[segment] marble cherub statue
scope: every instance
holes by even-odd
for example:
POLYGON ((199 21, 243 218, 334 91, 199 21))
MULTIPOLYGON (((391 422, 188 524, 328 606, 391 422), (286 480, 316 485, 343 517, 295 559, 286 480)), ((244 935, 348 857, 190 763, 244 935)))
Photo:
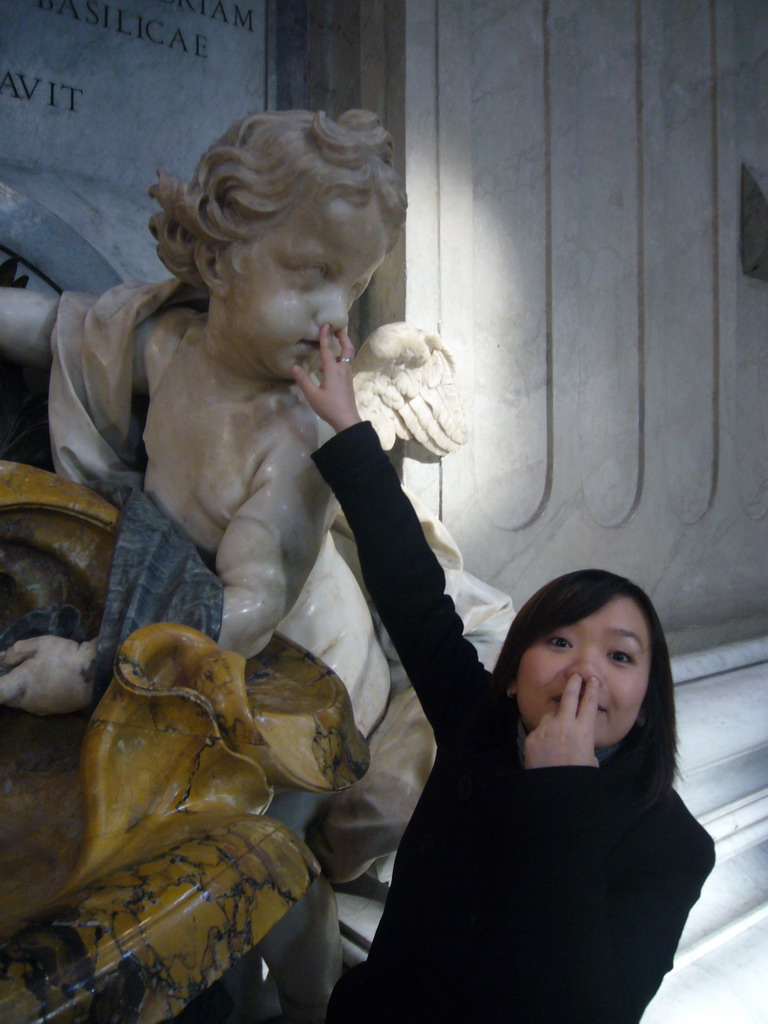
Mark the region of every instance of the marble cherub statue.
MULTIPOLYGON (((53 360, 50 391, 51 434, 57 471, 73 479, 138 483, 213 565, 225 589, 219 644, 249 657, 263 648, 277 624, 292 609, 317 559, 332 516, 329 496, 308 459, 318 442, 318 422, 296 392, 290 373, 293 363, 310 364, 316 353, 320 330, 345 327, 349 308, 397 238, 407 205, 401 179, 392 166, 392 141, 373 114, 352 110, 335 122, 321 114, 293 111, 250 115, 235 123, 204 155, 190 184, 163 175, 150 192, 162 208, 150 221, 160 257, 175 278, 157 285, 123 285, 97 299, 76 295, 51 300, 16 289, 0 305, 0 343, 13 358, 43 366, 53 360), (137 470, 132 394, 146 392, 150 401, 143 435, 147 456, 146 471, 137 470)), ((64 641, 48 651, 29 642, 6 655, 5 690, 35 671, 35 656, 46 660, 44 676, 63 700, 65 681, 87 675, 90 649, 64 641)), ((71 699, 82 700, 82 682, 71 699)))
MULTIPOLYGON (((287 111, 253 114, 236 122, 203 156, 189 184, 162 174, 150 191, 161 208, 149 221, 160 258, 175 277, 155 284, 121 284, 99 297, 65 292, 60 299, 20 289, 0 289, 0 354, 20 363, 51 368, 49 414, 56 472, 78 482, 127 483, 141 488, 195 544, 224 586, 219 644, 249 657, 261 650, 276 627, 327 661, 348 686, 359 726, 366 735, 382 716, 390 695, 390 673, 360 587, 329 537, 335 506, 309 460, 324 428, 299 395, 290 373, 293 363, 312 364, 321 330, 345 328, 350 307, 397 238, 406 210, 405 191, 392 162, 392 140, 373 113, 352 110, 335 122, 321 113, 287 111), (135 414, 136 395, 149 397, 145 420, 135 414), (344 609, 343 618, 329 614, 331 604, 344 609)), ((457 447, 466 436, 453 385, 453 364, 438 337, 401 324, 378 329, 361 349, 355 367, 360 404, 390 448, 395 436, 415 437, 440 455, 457 447)), ((41 713, 73 710, 89 702, 95 644, 48 637, 21 641, 0 657, 0 701, 41 713)))
MULTIPOLYGON (((352 110, 335 121, 320 113, 285 111, 253 114, 236 122, 203 156, 189 184, 162 174, 151 192, 161 208, 150 221, 160 258, 174 277, 154 284, 122 284, 99 297, 71 293, 49 298, 20 289, 0 289, 0 354, 16 362, 50 368, 49 411, 55 470, 71 480, 137 485, 193 542, 224 585, 219 645, 250 657, 279 629, 328 663, 348 687, 359 728, 367 736, 384 720, 381 763, 391 767, 377 783, 376 756, 361 796, 367 811, 344 805, 328 821, 340 873, 353 874, 380 853, 393 850, 427 772, 432 752, 427 725, 391 661, 354 571, 354 551, 345 561, 343 531, 330 534, 337 509, 308 456, 323 441, 322 427, 293 384, 292 365, 313 365, 321 332, 345 328, 349 309, 396 240, 407 209, 404 188, 393 165, 391 139, 374 114, 352 110), (390 765, 404 756, 398 735, 426 749, 412 780, 390 765), (366 841, 338 838, 350 816, 362 820, 367 813, 366 841)), ((441 455, 459 445, 464 429, 453 391, 453 363, 438 338, 403 324, 377 330, 359 352, 354 367, 360 405, 390 446, 395 436, 413 436, 441 455)), ((39 711, 63 711, 87 705, 94 643, 44 637, 21 641, 0 656, 0 701, 39 711)), ((492 647, 507 631, 510 602, 463 574, 459 552, 438 520, 421 507, 424 528, 447 569, 448 583, 471 632, 492 647)), ((276 932, 269 963, 286 968, 282 989, 323 991, 339 963, 335 953, 319 964, 319 981, 276 932)), ((326 901, 294 928, 317 929, 319 944, 339 941, 326 901)), ((278 796, 274 814, 301 832, 316 810, 298 812, 278 796)), ((322 903, 322 887, 314 885, 307 898, 322 903)))

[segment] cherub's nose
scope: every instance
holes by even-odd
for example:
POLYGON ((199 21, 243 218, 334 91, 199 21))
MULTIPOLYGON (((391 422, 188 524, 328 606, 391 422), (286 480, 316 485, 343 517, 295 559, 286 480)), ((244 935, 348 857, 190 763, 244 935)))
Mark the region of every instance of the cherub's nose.
POLYGON ((327 288, 323 293, 317 309, 316 319, 319 326, 328 323, 334 331, 346 329, 348 321, 348 311, 345 292, 340 288, 327 288))

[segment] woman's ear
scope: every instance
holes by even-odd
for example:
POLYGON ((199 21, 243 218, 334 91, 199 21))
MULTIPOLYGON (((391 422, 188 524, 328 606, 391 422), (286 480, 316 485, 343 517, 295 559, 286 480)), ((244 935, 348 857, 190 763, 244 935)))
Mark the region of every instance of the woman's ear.
POLYGON ((644 726, 646 722, 646 716, 644 708, 641 708, 636 719, 635 725, 640 728, 644 726))
POLYGON ((508 697, 511 698, 515 696, 516 692, 516 680, 512 680, 507 687, 506 692, 508 697))

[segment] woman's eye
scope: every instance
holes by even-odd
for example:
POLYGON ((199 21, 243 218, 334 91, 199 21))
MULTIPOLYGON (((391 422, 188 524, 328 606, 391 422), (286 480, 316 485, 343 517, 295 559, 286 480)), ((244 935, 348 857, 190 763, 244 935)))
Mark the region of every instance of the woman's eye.
POLYGON ((549 639, 548 643, 552 646, 559 648, 567 648, 569 644, 565 637, 558 636, 554 636, 549 639))
POLYGON ((621 651, 612 652, 610 656, 612 660, 624 664, 630 664, 633 662, 633 658, 628 653, 621 651))

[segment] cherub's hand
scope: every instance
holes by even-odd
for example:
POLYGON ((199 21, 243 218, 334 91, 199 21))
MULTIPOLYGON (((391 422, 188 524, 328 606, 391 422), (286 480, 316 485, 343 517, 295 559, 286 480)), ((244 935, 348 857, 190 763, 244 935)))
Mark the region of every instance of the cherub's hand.
POLYGON ((79 644, 75 641, 57 636, 44 636, 18 641, 0 655, 0 703, 39 715, 62 714, 86 708, 92 702, 96 651, 96 639, 79 644))
POLYGON ((595 729, 598 712, 598 681, 593 677, 586 681, 582 695, 582 676, 575 674, 568 679, 556 712, 545 714, 536 728, 530 732, 525 741, 525 769, 532 768, 578 765, 598 767, 599 763, 595 755, 595 729))
POLYGON ((316 385, 303 368, 298 366, 293 366, 293 374, 308 403, 318 416, 329 424, 337 433, 350 426, 361 421, 356 405, 352 380, 351 364, 355 355, 354 347, 347 334, 342 331, 335 332, 341 351, 337 358, 331 346, 332 333, 329 325, 323 325, 319 337, 321 363, 320 368, 321 382, 316 385))

